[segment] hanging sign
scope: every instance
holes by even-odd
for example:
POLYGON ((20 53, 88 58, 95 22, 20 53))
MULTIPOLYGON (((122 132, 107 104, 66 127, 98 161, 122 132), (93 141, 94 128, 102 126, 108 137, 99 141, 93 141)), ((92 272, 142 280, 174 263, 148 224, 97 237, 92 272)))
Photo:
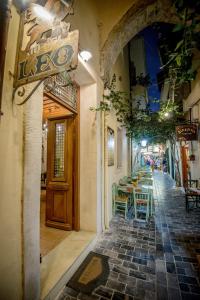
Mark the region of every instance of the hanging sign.
POLYGON ((19 46, 15 80, 15 87, 51 76, 67 70, 71 70, 76 68, 78 63, 78 50, 79 34, 78 30, 70 32, 70 24, 65 22, 64 19, 69 15, 73 13, 72 5, 73 1, 47 0, 44 6, 34 3, 24 12, 22 16, 19 37, 19 46))
POLYGON ((182 141, 193 141, 198 139, 197 134, 197 125, 195 124, 185 124, 187 125, 182 125, 176 126, 176 134, 177 140, 182 141))

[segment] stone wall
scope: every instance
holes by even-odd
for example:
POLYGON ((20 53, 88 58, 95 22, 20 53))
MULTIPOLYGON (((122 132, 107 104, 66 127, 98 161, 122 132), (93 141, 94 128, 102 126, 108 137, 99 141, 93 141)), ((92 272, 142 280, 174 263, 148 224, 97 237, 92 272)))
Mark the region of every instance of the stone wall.
POLYGON ((138 33, 146 27, 156 22, 176 22, 176 18, 172 9, 170 1, 158 0, 159 1, 151 0, 140 1, 134 2, 131 8, 123 15, 118 23, 114 26, 110 32, 106 41, 101 49, 101 75, 104 81, 104 82, 108 82, 110 78, 110 66, 114 65, 118 56, 121 51, 130 40, 138 33))

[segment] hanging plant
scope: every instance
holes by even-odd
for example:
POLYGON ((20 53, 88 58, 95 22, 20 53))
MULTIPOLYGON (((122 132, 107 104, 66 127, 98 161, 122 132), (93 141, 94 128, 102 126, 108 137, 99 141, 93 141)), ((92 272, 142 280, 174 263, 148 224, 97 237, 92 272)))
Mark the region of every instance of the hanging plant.
POLYGON ((196 78, 197 70, 199 67, 198 63, 195 67, 193 64, 193 59, 195 50, 200 50, 200 19, 199 15, 200 9, 200 0, 174 0, 174 6, 176 10, 179 19, 179 23, 174 26, 172 33, 180 33, 180 37, 175 47, 172 51, 169 50, 167 45, 162 45, 166 50, 168 54, 168 62, 162 67, 165 69, 167 68, 169 70, 169 79, 175 78, 176 85, 180 85, 186 82, 190 82, 196 78), (172 69, 173 73, 171 71, 172 69))
POLYGON ((148 108, 144 109, 140 109, 140 103, 135 100, 137 99, 131 99, 129 94, 127 93, 116 90, 116 77, 114 74, 111 84, 107 90, 107 93, 103 95, 103 101, 101 101, 99 107, 95 108, 93 107, 89 110, 96 111, 109 112, 114 109, 117 119, 125 129, 128 137, 133 138, 137 141, 139 141, 144 138, 149 140, 150 143, 165 143, 169 139, 173 137, 175 133, 175 127, 177 123, 177 116, 180 114, 178 110, 179 109, 177 105, 173 104, 169 101, 161 106, 161 112, 151 112, 148 108), (167 112, 172 112, 173 110, 173 114, 168 119, 163 115, 167 112))

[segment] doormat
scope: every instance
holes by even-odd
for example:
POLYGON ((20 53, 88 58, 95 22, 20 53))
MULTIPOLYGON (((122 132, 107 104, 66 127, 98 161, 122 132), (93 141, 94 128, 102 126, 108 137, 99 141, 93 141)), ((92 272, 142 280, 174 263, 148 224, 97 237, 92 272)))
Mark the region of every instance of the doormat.
POLYGON ((108 261, 109 257, 94 252, 90 252, 86 258, 80 266, 76 272, 70 280, 67 285, 68 286, 78 291, 82 292, 86 294, 91 294, 93 290, 99 286, 100 285, 104 285, 106 282, 108 278, 109 274, 109 266, 108 261))

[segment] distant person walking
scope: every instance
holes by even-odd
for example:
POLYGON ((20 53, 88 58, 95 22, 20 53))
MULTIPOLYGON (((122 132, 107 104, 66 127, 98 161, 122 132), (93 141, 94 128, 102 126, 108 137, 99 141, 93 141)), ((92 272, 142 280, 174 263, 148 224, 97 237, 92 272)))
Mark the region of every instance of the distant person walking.
POLYGON ((163 168, 162 168, 164 173, 168 172, 167 171, 167 161, 165 157, 164 156, 162 163, 163 168))
POLYGON ((155 167, 155 163, 153 159, 151 157, 150 162, 150 164, 152 172, 153 172, 155 167))

